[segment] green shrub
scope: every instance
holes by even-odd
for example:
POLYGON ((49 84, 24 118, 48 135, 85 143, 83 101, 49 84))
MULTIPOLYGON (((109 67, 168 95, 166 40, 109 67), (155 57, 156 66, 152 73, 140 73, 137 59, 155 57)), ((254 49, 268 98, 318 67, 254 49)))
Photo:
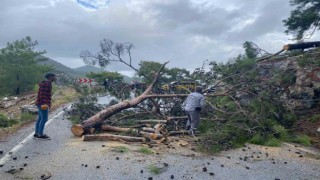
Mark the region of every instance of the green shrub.
POLYGON ((22 113, 20 119, 21 122, 25 122, 32 121, 36 119, 37 115, 32 114, 28 113, 22 113))
POLYGON ((295 114, 289 113, 287 113, 282 116, 284 117, 280 119, 280 123, 285 127, 289 128, 293 126, 293 125, 296 121, 297 120, 297 116, 295 114))
POLYGON ((307 56, 304 55, 300 57, 297 62, 299 63, 297 64, 301 67, 306 67, 308 65, 313 64, 313 60, 312 59, 307 57, 307 56))
POLYGON ((0 115, 0 127, 8 127, 9 125, 9 121, 7 117, 5 115, 1 114, 0 115))
POLYGON ((262 145, 266 144, 265 143, 265 138, 263 138, 260 134, 256 134, 249 142, 253 144, 262 145))
POLYGON ((18 123, 18 121, 14 119, 8 119, 5 115, 1 114, 0 115, 0 128, 2 128, 9 127, 18 123))
POLYGON ((275 125, 274 127, 273 125, 273 131, 275 132, 274 136, 279 139, 282 140, 286 140, 288 139, 288 135, 287 128, 286 130, 283 126, 279 125, 275 125))
POLYGON ((293 140, 293 142, 294 142, 308 146, 312 145, 311 144, 310 139, 307 135, 300 135, 296 136, 293 140))
POLYGON ((318 122, 320 119, 320 115, 313 115, 309 120, 309 121, 314 122, 318 122))
POLYGON ((208 120, 204 120, 202 121, 201 121, 198 127, 198 131, 203 134, 209 131, 210 127, 212 124, 213 123, 208 120))

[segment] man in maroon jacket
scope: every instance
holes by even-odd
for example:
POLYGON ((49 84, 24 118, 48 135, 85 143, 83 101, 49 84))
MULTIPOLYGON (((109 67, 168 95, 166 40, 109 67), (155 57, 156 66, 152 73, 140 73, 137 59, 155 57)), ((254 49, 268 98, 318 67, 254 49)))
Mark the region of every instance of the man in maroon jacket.
POLYGON ((46 139, 50 140, 50 137, 46 135, 43 133, 45 125, 48 119, 49 112, 49 108, 51 107, 52 86, 52 82, 56 81, 56 75, 52 73, 47 73, 44 77, 48 80, 43 81, 40 83, 39 84, 38 96, 37 97, 36 104, 38 108, 38 118, 36 122, 35 128, 35 132, 34 136, 35 138, 46 139))

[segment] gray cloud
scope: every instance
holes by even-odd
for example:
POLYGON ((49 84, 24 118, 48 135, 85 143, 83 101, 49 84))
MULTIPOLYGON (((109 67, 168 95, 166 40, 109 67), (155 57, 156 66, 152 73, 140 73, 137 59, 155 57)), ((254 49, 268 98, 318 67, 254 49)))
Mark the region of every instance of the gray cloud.
MULTIPOLYGON (((140 60, 150 60, 162 62, 170 60, 169 66, 181 67, 190 69, 200 67, 204 59, 215 60, 224 62, 242 52, 242 43, 248 40, 253 41, 265 49, 272 52, 282 47, 283 43, 288 43, 289 37, 285 35, 282 20, 289 16, 290 9, 289 0, 257 0, 253 1, 233 0, 116 0, 111 0, 108 6, 101 0, 93 5, 103 4, 103 7, 92 10, 80 5, 74 0, 2 0, 0 8, 0 47, 4 47, 6 42, 15 40, 29 35, 34 39, 39 41, 39 50, 46 50, 49 57, 72 67, 82 66, 83 62, 79 57, 80 51, 87 49, 97 53, 99 40, 106 38, 121 42, 132 42, 135 46, 133 56, 137 65, 140 60)), ((126 71, 131 70, 120 64, 112 64, 107 69, 111 70, 126 71)))

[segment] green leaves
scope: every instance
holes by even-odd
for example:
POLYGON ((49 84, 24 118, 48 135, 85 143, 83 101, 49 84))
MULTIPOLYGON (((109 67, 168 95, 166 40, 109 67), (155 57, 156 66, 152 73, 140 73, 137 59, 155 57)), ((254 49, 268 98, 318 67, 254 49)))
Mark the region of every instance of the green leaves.
POLYGON ((314 32, 318 29, 319 29, 320 13, 320 2, 317 0, 291 0, 291 2, 290 2, 292 6, 296 6, 296 9, 292 11, 289 18, 285 20, 283 20, 284 24, 287 28, 286 33, 289 34, 293 34, 295 39, 299 40, 304 38, 306 36, 312 36, 314 32))
POLYGON ((46 51, 33 51, 38 43, 37 41, 32 41, 28 35, 26 38, 12 42, 8 42, 5 48, 0 49, 0 80, 1 84, 0 89, 0 95, 10 95, 16 93, 27 91, 31 91, 36 83, 37 84, 43 77, 43 74, 53 69, 46 66, 38 65, 37 63, 43 60, 37 57, 46 51))

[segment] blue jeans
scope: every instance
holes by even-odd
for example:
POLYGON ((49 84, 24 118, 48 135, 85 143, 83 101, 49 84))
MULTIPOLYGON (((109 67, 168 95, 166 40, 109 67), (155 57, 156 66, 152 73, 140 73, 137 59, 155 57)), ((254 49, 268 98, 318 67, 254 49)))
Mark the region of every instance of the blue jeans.
POLYGON ((41 109, 41 105, 37 105, 38 109, 38 118, 35 125, 35 134, 42 135, 43 135, 44 128, 46 123, 48 119, 49 109, 45 110, 43 110, 41 109))

